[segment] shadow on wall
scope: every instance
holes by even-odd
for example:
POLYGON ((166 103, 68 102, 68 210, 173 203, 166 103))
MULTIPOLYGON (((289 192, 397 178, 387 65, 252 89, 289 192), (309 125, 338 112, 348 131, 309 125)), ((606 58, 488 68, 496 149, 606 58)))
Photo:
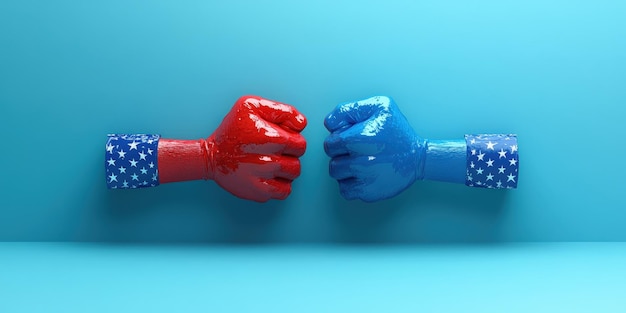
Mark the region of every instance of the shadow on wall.
POLYGON ((286 208, 287 204, 279 201, 272 201, 262 204, 239 199, 222 190, 211 182, 198 181, 167 185, 139 190, 120 190, 110 191, 102 188, 100 192, 106 205, 100 207, 100 230, 95 239, 113 242, 171 243, 261 243, 270 241, 268 235, 275 220, 286 208))
MULTIPOLYGON (((351 244, 470 243, 496 243, 501 241, 499 231, 508 193, 514 191, 481 189, 451 184, 431 182, 417 182, 410 188, 392 199, 373 203, 344 200, 339 194, 336 182, 329 178, 320 185, 316 180, 317 188, 315 193, 302 194, 302 200, 291 198, 285 201, 270 201, 266 203, 257 203, 236 198, 212 182, 199 181, 163 185, 158 187, 132 190, 107 190, 102 182, 97 178, 88 178, 85 192, 86 202, 78 231, 72 235, 74 240, 115 243, 130 243, 255 244, 294 243, 351 244), (295 218, 300 213, 305 218, 295 218)), ((294 187, 302 189, 304 182, 294 187)))
MULTIPOLYGON (((88 238, 94 241, 129 243, 261 244, 282 243, 299 243, 302 234, 276 233, 277 220, 288 222, 280 217, 292 209, 287 201, 272 201, 262 204, 254 203, 236 198, 215 186, 208 186, 208 182, 194 182, 133 191, 111 191, 101 188, 99 192, 104 205, 100 206, 101 211, 93 216, 88 238)), ((319 227, 319 229, 330 229, 331 234, 309 234, 305 243, 356 244, 464 243, 499 243, 500 217, 505 206, 507 191, 497 190, 478 190, 461 186, 432 183, 418 184, 393 199, 371 204, 342 199, 334 188, 328 188, 330 204, 325 208, 316 208, 325 211, 328 218, 313 219, 310 223, 329 223, 331 227, 319 227)))
POLYGON ((417 182, 414 186, 392 199, 371 204, 358 201, 347 201, 337 198, 333 203, 332 210, 338 224, 335 241, 341 243, 362 244, 410 243, 500 243, 500 220, 505 206, 507 191, 470 188, 465 186, 428 182, 417 182))

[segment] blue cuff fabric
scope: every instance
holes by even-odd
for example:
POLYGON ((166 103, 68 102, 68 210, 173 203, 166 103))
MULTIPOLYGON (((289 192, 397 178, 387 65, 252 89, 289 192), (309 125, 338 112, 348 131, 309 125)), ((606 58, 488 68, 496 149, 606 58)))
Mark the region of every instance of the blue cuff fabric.
POLYGON ((519 158, 518 151, 517 136, 513 134, 482 134, 478 135, 465 135, 467 150, 466 173, 466 185, 472 187, 507 189, 512 189, 517 188, 518 180, 519 158))
POLYGON ((141 134, 109 134, 106 146, 105 160, 106 178, 106 184, 109 189, 123 189, 153 187, 159 185, 157 158, 158 142, 161 135, 141 134))

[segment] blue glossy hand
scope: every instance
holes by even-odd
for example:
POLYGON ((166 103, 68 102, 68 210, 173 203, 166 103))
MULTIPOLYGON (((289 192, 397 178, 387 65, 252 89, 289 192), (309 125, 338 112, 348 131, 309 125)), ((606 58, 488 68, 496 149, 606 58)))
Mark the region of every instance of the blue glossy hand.
POLYGON ((324 142, 325 151, 331 158, 329 169, 330 176, 338 180, 341 194, 347 199, 360 199, 368 203, 393 197, 407 188, 416 180, 430 180, 463 184, 472 187, 500 189, 512 189, 517 187, 519 160, 517 136, 513 134, 491 134, 465 135, 465 139, 441 140, 430 140, 421 138, 417 135, 391 98, 383 96, 378 96, 359 101, 340 104, 325 118, 325 126, 331 133, 324 142))
POLYGON ((346 199, 360 199, 367 202, 372 202, 392 197, 398 194, 407 188, 417 179, 423 179, 423 167, 426 151, 426 141, 418 137, 391 97, 377 96, 359 101, 339 104, 325 119, 325 126, 331 133, 324 142, 325 152, 332 158, 329 167, 330 176, 338 181, 341 194, 346 199))

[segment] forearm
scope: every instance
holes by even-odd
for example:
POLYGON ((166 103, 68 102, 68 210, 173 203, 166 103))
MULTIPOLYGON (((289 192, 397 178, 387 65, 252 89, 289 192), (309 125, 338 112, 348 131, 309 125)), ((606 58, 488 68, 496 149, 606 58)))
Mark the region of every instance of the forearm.
POLYGON ((467 147, 464 138, 457 140, 428 140, 425 147, 424 174, 424 179, 429 180, 456 183, 465 183, 466 173, 466 153, 467 147))
POLYGON ((118 189, 153 187, 163 183, 208 179, 212 179, 212 173, 209 141, 203 139, 195 140, 179 140, 162 138, 158 135, 136 134, 127 135, 123 134, 108 135, 106 150, 106 160, 105 164, 107 179, 107 187, 111 189, 118 189))
POLYGON ((208 145, 207 140, 202 139, 196 140, 186 140, 160 139, 158 146, 158 163, 160 182, 164 183, 186 181, 211 179, 211 170, 208 145))
POLYGON ((496 134, 486 134, 482 135, 466 135, 465 139, 451 140, 426 140, 423 170, 423 179, 455 183, 463 183, 471 187, 496 188, 517 188, 519 161, 517 139, 516 135, 496 134))

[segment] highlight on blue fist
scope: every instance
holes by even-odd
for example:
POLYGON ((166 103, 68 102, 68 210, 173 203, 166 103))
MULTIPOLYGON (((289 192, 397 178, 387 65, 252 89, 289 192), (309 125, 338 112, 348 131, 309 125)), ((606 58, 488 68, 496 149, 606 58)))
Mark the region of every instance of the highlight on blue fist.
POLYGON ((417 180, 430 180, 464 184, 471 187, 499 189, 511 189, 517 187, 519 164, 517 136, 513 134, 490 134, 468 135, 461 139, 445 140, 429 140, 418 136, 393 100, 385 96, 377 96, 362 100, 339 104, 325 119, 325 125, 330 133, 324 143, 325 152, 330 157, 329 172, 330 176, 338 181, 341 195, 348 200, 359 199, 366 202, 373 202, 394 197, 409 187, 417 180))

